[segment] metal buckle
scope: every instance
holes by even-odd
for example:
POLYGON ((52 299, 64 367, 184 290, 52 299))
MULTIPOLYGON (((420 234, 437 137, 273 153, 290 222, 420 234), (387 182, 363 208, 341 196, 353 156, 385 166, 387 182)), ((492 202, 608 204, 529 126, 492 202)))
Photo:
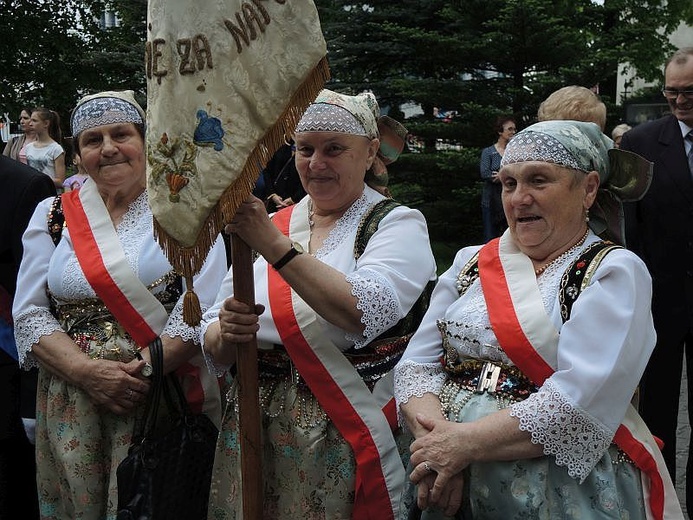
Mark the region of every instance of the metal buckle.
POLYGON ((289 361, 290 365, 291 381, 293 385, 298 385, 300 381, 300 374, 297 369, 294 365, 292 361, 289 361))
POLYGON ((482 393, 486 391, 489 393, 495 393, 496 387, 501 370, 501 367, 492 363, 487 361, 483 366, 480 373, 479 378, 475 392, 478 393, 482 393))

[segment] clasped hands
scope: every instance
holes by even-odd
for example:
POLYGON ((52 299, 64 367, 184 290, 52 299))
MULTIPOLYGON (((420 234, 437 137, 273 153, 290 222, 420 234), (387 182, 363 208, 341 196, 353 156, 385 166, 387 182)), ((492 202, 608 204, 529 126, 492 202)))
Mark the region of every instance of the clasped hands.
POLYGON ((463 431, 464 425, 441 419, 431 419, 422 414, 417 414, 416 419, 428 432, 414 441, 411 445, 411 463, 414 468, 410 476, 410 480, 417 485, 417 503, 421 511, 431 506, 440 508, 446 516, 453 516, 461 506, 463 493, 463 480, 462 471, 468 466, 471 461, 466 454, 463 431))
POLYGON ((141 374, 146 361, 134 359, 127 363, 103 359, 90 360, 89 359, 89 369, 83 372, 83 377, 80 378, 80 385, 89 395, 93 401, 118 415, 125 415, 130 413, 141 403, 145 400, 150 388, 151 381, 141 374))

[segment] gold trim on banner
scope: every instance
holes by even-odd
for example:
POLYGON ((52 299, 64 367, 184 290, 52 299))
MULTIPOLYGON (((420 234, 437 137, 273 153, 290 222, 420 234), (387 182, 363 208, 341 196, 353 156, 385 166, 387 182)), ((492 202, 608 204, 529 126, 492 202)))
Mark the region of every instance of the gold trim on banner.
POLYGON ((239 177, 224 192, 204 222, 193 246, 183 247, 154 219, 154 234, 174 269, 186 279, 187 290, 184 298, 183 319, 190 327, 199 325, 202 313, 198 297, 194 292, 192 277, 200 271, 214 243, 226 224, 231 221, 240 205, 252 191, 263 167, 283 143, 285 134, 292 134, 307 107, 313 102, 330 77, 327 58, 323 57, 306 79, 291 97, 287 107, 275 123, 260 140, 249 155, 239 177))

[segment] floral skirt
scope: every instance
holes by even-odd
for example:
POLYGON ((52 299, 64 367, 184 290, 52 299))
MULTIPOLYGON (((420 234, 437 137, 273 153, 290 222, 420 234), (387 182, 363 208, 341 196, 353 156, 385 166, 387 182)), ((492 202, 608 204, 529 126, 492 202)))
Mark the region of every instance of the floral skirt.
MULTIPOLYGON (((568 475, 566 468, 557 466, 553 455, 515 461, 471 464, 464 472, 465 486, 462 509, 454 518, 468 520, 523 520, 527 519, 548 520, 590 520, 599 519, 644 520, 646 516, 640 472, 616 446, 612 445, 582 484, 568 475)), ((470 395, 470 390, 461 389, 454 400, 463 407, 448 416, 449 421, 470 422, 487 416, 508 404, 487 393, 470 395)), ((405 492, 400 510, 400 520, 406 520, 408 512, 416 503, 416 487, 410 484, 405 492)), ((432 508, 423 512, 421 520, 435 520, 449 518, 432 508)), ((414 468, 408 467, 408 474, 414 468)))
POLYGON ((126 457, 131 440, 136 414, 118 416, 95 404, 87 393, 40 367, 37 397, 36 451, 37 457, 37 477, 41 518, 45 520, 77 519, 82 520, 115 520, 117 504, 116 471, 119 463, 126 457))
MULTIPOLYGON (((351 519, 355 485, 355 459, 350 446, 329 419, 316 399, 304 383, 290 377, 260 380, 260 402, 263 410, 262 423, 262 469, 264 492, 263 520, 330 520, 351 519)), ((237 389, 229 375, 226 407, 218 442, 210 496, 209 520, 242 519, 242 498, 238 425, 237 389)), ((410 438, 399 435, 400 453, 408 452, 410 438)))
MULTIPOLYGON (((87 392, 40 367, 37 393, 36 436, 37 478, 41 519, 46 520, 115 520, 117 515, 117 467, 128 454, 136 419, 144 414, 144 402, 127 416, 117 415, 94 403, 87 392)), ((92 359, 103 359, 128 363, 132 360, 138 347, 126 332, 110 315, 94 306, 87 308, 100 312, 84 313, 86 305, 60 308, 61 324, 85 355, 92 359)), ((176 370, 191 407, 202 409, 218 422, 219 418, 219 386, 215 378, 199 369, 204 363, 201 354, 176 370)))

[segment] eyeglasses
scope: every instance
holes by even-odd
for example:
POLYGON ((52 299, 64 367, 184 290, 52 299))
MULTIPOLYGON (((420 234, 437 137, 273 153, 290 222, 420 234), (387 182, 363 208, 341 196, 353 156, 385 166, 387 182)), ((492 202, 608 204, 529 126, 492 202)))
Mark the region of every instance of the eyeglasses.
POLYGON ((693 89, 680 90, 674 89, 666 88, 662 90, 664 97, 670 100, 674 100, 678 98, 679 95, 683 95, 687 99, 693 99, 693 89))

